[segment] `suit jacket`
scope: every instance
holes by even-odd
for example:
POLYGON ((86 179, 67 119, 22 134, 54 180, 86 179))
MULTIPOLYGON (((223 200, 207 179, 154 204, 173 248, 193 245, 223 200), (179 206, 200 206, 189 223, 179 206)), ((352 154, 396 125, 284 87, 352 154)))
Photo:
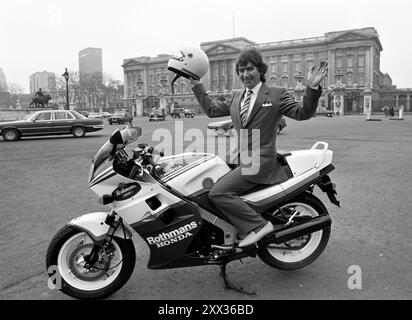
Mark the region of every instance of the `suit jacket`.
MULTIPOLYGON (((192 89, 200 105, 209 117, 214 117, 231 116, 233 127, 236 131, 239 139, 238 144, 240 153, 244 152, 250 155, 259 152, 259 158, 260 164, 256 173, 244 176, 248 181, 260 184, 274 184, 282 182, 288 179, 287 172, 281 166, 276 157, 276 141, 278 124, 282 115, 292 118, 299 121, 310 119, 316 111, 319 99, 322 92, 320 85, 318 91, 307 87, 304 94, 302 103, 296 101, 287 92, 285 88, 275 87, 269 87, 263 83, 245 125, 242 124, 240 116, 240 103, 245 91, 246 90, 236 90, 229 101, 224 102, 220 101, 214 101, 206 92, 202 84, 195 85, 192 89), (259 129, 259 143, 256 147, 256 140, 253 142, 253 129, 259 129), (247 141, 240 138, 247 136, 247 141), (257 146, 260 150, 255 150, 257 146)), ((246 168, 251 166, 240 161, 240 166, 246 168)))

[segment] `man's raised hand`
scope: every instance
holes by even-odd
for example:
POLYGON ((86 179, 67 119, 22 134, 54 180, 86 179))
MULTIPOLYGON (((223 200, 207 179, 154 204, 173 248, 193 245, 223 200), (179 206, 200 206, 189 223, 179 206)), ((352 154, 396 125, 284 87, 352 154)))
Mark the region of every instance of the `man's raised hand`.
POLYGON ((314 64, 308 73, 307 78, 307 85, 311 87, 317 87, 326 76, 327 76, 328 72, 328 62, 322 59, 318 68, 314 64))

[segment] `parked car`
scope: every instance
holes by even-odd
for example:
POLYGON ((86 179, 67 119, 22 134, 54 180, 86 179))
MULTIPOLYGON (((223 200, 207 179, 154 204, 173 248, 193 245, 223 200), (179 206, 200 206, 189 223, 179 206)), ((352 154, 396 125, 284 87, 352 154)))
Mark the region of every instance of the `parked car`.
POLYGON ((88 118, 94 119, 98 118, 99 119, 103 119, 103 115, 99 113, 89 113, 88 118))
POLYGON ((180 118, 186 115, 185 114, 185 113, 183 108, 174 108, 171 113, 171 116, 174 118, 180 118))
POLYGON ((322 116, 333 117, 334 113, 334 111, 330 110, 328 110, 324 107, 319 107, 318 109, 313 116, 313 117, 318 116, 322 116))
POLYGON ((89 113, 88 111, 81 111, 77 110, 77 112, 78 112, 86 117, 88 117, 89 113))
POLYGON ((161 110, 157 108, 153 108, 152 110, 153 111, 149 113, 149 120, 150 122, 155 121, 164 121, 166 117, 166 114, 165 114, 163 109, 161 110))
POLYGON ((192 109, 185 109, 184 112, 185 117, 188 118, 194 118, 195 114, 195 111, 192 109))
POLYGON ((111 126, 114 123, 123 124, 127 122, 131 124, 132 124, 133 118, 133 116, 126 112, 120 112, 113 114, 108 117, 108 121, 111 126))
POLYGON ((104 118, 109 118, 111 114, 108 112, 102 112, 103 119, 104 118))
POLYGON ((28 116, 23 120, 4 122, 0 122, 0 134, 3 136, 4 140, 11 141, 17 140, 24 136, 56 135, 67 134, 71 134, 76 137, 82 137, 88 132, 92 132, 100 130, 104 128, 102 119, 90 119, 73 110, 46 110, 42 111, 38 111, 28 116))

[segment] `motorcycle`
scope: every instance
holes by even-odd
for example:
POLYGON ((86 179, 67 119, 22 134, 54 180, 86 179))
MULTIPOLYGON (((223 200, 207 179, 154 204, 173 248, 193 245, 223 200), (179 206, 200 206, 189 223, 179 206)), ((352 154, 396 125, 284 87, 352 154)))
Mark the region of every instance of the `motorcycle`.
POLYGON ((74 219, 68 223, 53 237, 47 251, 46 264, 50 279, 54 276, 54 285, 57 281, 53 267, 57 269, 61 284, 58 289, 72 297, 86 299, 104 298, 117 291, 128 281, 135 267, 136 252, 132 239, 134 232, 141 236, 150 248, 149 269, 163 269, 212 265, 220 266, 225 287, 249 294, 256 294, 232 283, 226 273, 226 264, 247 257, 258 257, 269 266, 284 270, 295 270, 305 267, 317 259, 327 245, 331 231, 331 219, 325 206, 313 193, 315 185, 325 192, 332 203, 339 206, 335 187, 328 175, 334 168, 332 161, 333 153, 326 142, 316 142, 309 150, 298 150, 283 154, 278 154, 278 158, 288 171, 291 178, 281 184, 260 186, 241 196, 245 201, 274 225, 276 229, 254 244, 244 247, 238 247, 237 230, 211 202, 208 198, 208 192, 216 181, 232 169, 219 157, 210 153, 185 153, 167 156, 144 143, 134 147, 128 146, 141 135, 141 128, 127 126, 121 130, 117 129, 94 156, 89 173, 89 188, 98 195, 100 203, 111 206, 110 212, 93 212, 74 219))

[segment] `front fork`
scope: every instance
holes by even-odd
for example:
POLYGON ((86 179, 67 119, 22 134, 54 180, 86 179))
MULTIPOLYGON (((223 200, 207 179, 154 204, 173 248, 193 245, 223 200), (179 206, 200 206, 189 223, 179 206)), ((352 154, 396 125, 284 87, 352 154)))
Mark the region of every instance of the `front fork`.
POLYGON ((104 223, 109 226, 109 228, 103 239, 98 241, 94 241, 93 247, 90 253, 84 257, 85 263, 84 267, 88 269, 92 267, 99 259, 99 252, 101 249, 105 250, 109 247, 114 236, 117 230, 123 231, 124 238, 127 238, 126 231, 122 218, 116 214, 116 213, 113 209, 106 217, 104 223))

